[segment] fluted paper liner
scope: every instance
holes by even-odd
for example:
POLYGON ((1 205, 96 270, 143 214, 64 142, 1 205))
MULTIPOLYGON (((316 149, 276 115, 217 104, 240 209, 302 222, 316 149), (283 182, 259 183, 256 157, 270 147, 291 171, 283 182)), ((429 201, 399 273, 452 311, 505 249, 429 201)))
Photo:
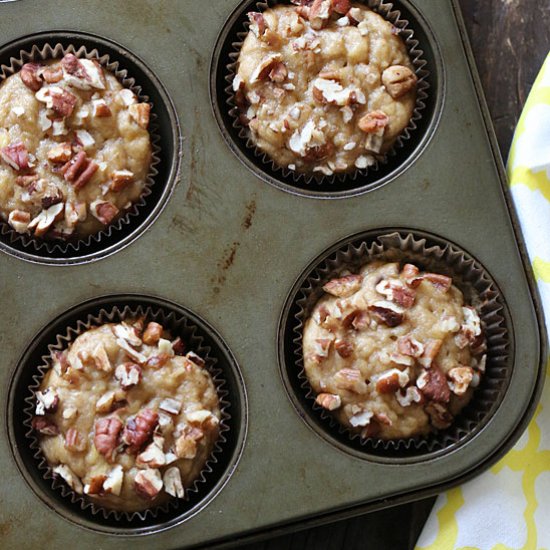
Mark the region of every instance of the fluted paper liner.
POLYGON ((122 309, 115 306, 111 309, 102 308, 97 315, 90 315, 84 320, 78 321, 75 326, 69 326, 64 334, 57 334, 56 343, 48 346, 50 354, 42 357, 43 364, 37 368, 37 374, 33 376, 34 384, 29 387, 29 394, 25 399, 26 404, 24 425, 28 430, 25 434, 39 469, 45 479, 50 481, 52 491, 58 492, 81 510, 89 510, 98 519, 114 519, 118 521, 125 519, 136 524, 150 517, 156 518, 161 514, 177 510, 183 501, 188 503, 191 493, 200 495, 201 487, 207 480, 226 445, 229 428, 230 415, 228 408, 230 404, 228 392, 225 388, 226 382, 222 371, 217 365, 217 358, 213 356, 211 348, 205 345, 197 327, 185 317, 158 307, 139 307, 132 309, 127 306, 122 309), (180 335, 188 347, 205 360, 206 367, 213 380, 218 396, 221 415, 218 438, 211 454, 197 479, 186 489, 183 500, 173 497, 163 504, 139 511, 127 512, 103 507, 97 502, 73 491, 61 477, 55 474, 42 453, 39 440, 31 425, 36 404, 36 394, 45 375, 52 367, 52 352, 66 349, 81 334, 94 327, 109 323, 116 323, 126 319, 142 317, 146 317, 147 321, 157 321, 175 338, 180 335))
POLYGON ((479 262, 453 244, 439 244, 425 237, 406 232, 394 232, 373 237, 359 238, 349 242, 320 262, 305 278, 294 299, 297 312, 287 321, 292 324, 292 348, 295 361, 295 375, 299 380, 301 390, 313 414, 322 420, 322 424, 329 433, 343 435, 356 449, 358 442, 363 452, 392 457, 416 456, 446 450, 461 443, 479 430, 488 421, 503 399, 511 376, 510 352, 511 340, 504 313, 505 309, 503 298, 497 286, 479 262), (472 305, 480 316, 487 343, 487 362, 486 371, 470 402, 455 418, 450 428, 443 430, 436 430, 425 436, 388 440, 383 440, 375 437, 365 438, 343 426, 327 411, 315 403, 316 394, 312 389, 304 371, 302 341, 304 324, 317 302, 324 294, 322 286, 345 271, 356 273, 363 265, 377 260, 415 264, 423 270, 432 271, 451 276, 454 284, 463 292, 465 303, 472 305))
MULTIPOLYGON (((100 244, 102 239, 114 236, 135 219, 139 217, 141 209, 146 205, 156 178, 158 174, 157 166, 160 162, 160 136, 158 132, 157 116, 152 109, 148 131, 151 143, 151 159, 148 172, 141 195, 128 209, 113 222, 96 233, 67 240, 47 240, 34 237, 34 235, 17 233, 6 221, 0 219, 0 234, 9 246, 16 244, 22 246, 26 251, 37 252, 44 250, 53 257, 71 252, 78 253, 81 249, 100 244)), ((96 48, 89 50, 84 46, 71 45, 67 46, 58 43, 53 45, 47 44, 40 48, 36 45, 32 47, 30 51, 22 50, 19 58, 10 57, 10 65, 0 65, 0 83, 20 70, 25 63, 32 62, 42 62, 61 59, 64 55, 71 53, 80 58, 94 59, 106 70, 115 76, 122 86, 133 91, 141 102, 151 103, 148 96, 144 95, 141 87, 135 80, 118 62, 111 62, 109 54, 100 54, 96 48)))
MULTIPOLYGON (((329 177, 318 172, 300 172, 291 170, 287 167, 280 166, 256 145, 250 136, 250 129, 239 121, 240 110, 236 104, 232 85, 237 72, 239 55, 244 41, 249 31, 250 23, 245 21, 243 31, 237 32, 231 45, 233 50, 229 55, 231 61, 226 66, 226 74, 225 79, 229 85, 225 88, 226 96, 226 103, 233 121, 233 127, 238 130, 239 137, 254 154, 256 161, 265 169, 275 174, 280 173, 286 178, 291 176, 295 183, 303 182, 307 184, 314 182, 319 186, 326 185, 325 191, 331 191, 330 185, 339 182, 353 182, 386 164, 392 159, 417 130, 418 122, 423 116, 422 112, 426 107, 426 101, 430 86, 428 79, 430 74, 422 49, 409 20, 403 18, 401 12, 393 8, 393 4, 382 0, 366 0, 361 2, 383 17, 399 30, 399 34, 406 46, 418 80, 416 103, 410 120, 389 151, 383 155, 372 155, 376 162, 365 169, 355 169, 348 172, 335 173, 329 177)), ((262 12, 281 3, 275 0, 259 1, 256 5, 256 11, 262 12)))

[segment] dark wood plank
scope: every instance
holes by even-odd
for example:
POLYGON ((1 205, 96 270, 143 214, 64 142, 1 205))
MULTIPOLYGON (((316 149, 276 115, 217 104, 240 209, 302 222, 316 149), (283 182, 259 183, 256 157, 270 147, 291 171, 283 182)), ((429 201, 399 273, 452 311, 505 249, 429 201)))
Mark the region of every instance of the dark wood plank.
MULTIPOLYGON (((550 49, 550 0, 459 0, 462 9, 503 158, 507 156, 515 127, 523 105, 540 67, 550 49)), ((434 499, 429 499, 401 506, 360 517, 273 539, 267 542, 249 545, 243 548, 250 550, 404 550, 413 548, 432 507, 434 499)))
POLYGON ((550 4, 549 0, 460 0, 462 11, 465 18, 472 46, 503 157, 507 156, 516 124, 530 89, 544 60, 550 49, 550 4))

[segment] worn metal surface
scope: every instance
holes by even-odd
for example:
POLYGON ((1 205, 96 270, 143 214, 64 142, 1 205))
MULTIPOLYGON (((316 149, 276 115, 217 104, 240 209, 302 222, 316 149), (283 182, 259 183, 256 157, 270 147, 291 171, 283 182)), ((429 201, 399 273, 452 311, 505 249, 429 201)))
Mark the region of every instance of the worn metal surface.
MULTIPOLYGON (((232 350, 241 366, 250 399, 250 425, 242 460, 223 491, 205 510, 184 524, 160 534, 131 541, 134 548, 173 548, 202 544, 207 541, 316 517, 323 523, 338 513, 357 513, 367 506, 380 507, 432 493, 473 473, 497 455, 523 418, 539 383, 541 340, 527 278, 521 261, 495 161, 451 6, 436 0, 415 2, 432 24, 443 55, 447 84, 442 119, 427 150, 405 174, 377 191, 353 199, 317 201, 282 193, 246 172, 224 144, 211 114, 208 93, 208 61, 222 22, 236 4, 235 0, 213 1, 206 18, 204 3, 193 0, 110 2, 108 11, 101 0, 65 2, 61 13, 55 0, 42 0, 40 10, 29 10, 30 0, 0 5, 0 29, 3 42, 27 33, 60 28, 83 30, 113 38, 144 59, 165 85, 174 100, 185 137, 182 176, 165 211, 147 233, 123 251, 94 265, 58 267, 32 265, 4 255, 0 259, 3 308, 15 322, 3 321, 0 342, 4 351, 0 366, 0 401, 5 402, 9 374, 32 336, 53 317, 80 301, 110 292, 154 293, 189 307, 214 325, 232 350), (423 464, 394 466, 375 464, 339 452, 309 430, 296 414, 284 392, 276 364, 277 324, 282 304, 296 277, 314 256, 344 236, 371 228, 406 225, 429 231, 457 242, 480 260, 501 287, 511 311, 516 339, 516 359, 511 389, 490 425, 474 441, 446 456, 423 464)), ((6 442, 3 417, 0 462, 6 467, 0 482, 0 535, 4 546, 57 548, 77 543, 80 548, 115 548, 128 540, 99 534, 73 526, 43 506, 18 474, 6 442)))

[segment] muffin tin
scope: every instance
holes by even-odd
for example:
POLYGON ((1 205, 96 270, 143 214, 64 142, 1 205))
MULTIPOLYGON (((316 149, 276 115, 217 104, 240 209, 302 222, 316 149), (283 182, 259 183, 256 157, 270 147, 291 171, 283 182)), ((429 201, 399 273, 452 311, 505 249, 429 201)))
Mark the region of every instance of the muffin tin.
POLYGON ((190 0, 115 2, 42 0, 38 11, 30 0, 0 3, 0 64, 35 40, 82 42, 115 56, 151 97, 156 108, 166 105, 165 116, 158 116, 162 155, 157 204, 126 237, 100 246, 90 254, 57 259, 27 256, 3 241, 0 258, 4 319, 1 338, 0 397, 3 401, 0 463, 4 469, 0 484, 0 537, 4 546, 44 547, 115 548, 128 541, 137 548, 167 548, 224 545, 357 514, 430 495, 469 479, 490 466, 519 438, 535 407, 542 386, 547 346, 539 301, 509 197, 498 152, 456 3, 402 0, 392 5, 405 13, 426 55, 432 80, 427 101, 431 107, 405 157, 398 155, 376 177, 353 189, 315 189, 315 183, 298 190, 272 181, 251 161, 238 152, 239 144, 222 123, 228 107, 220 93, 227 84, 218 69, 230 62, 223 46, 229 24, 255 3, 221 0, 207 4, 190 0), (284 378, 296 366, 284 351, 287 306, 304 273, 341 244, 367 235, 382 236, 396 232, 413 233, 462 250, 484 268, 500 292, 507 331, 506 385, 486 420, 465 440, 424 456, 383 456, 350 447, 313 424, 296 391, 284 378), (23 436, 21 403, 44 354, 44 342, 94 309, 124 304, 169 307, 197 326, 215 344, 225 368, 234 425, 216 479, 182 514, 138 526, 117 524, 95 516, 83 517, 75 507, 42 484, 23 436))

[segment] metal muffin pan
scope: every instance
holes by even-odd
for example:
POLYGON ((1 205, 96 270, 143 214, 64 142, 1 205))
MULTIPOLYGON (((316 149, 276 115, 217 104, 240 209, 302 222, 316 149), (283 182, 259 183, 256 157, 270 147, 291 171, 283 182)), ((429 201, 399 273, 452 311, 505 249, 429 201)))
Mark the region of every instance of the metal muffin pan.
POLYGON ((28 262, 9 254, 0 254, 4 320, 1 333, 0 398, 3 402, 0 441, 1 480, 0 539, 2 546, 58 548, 78 542, 79 548, 116 548, 127 540, 136 548, 174 548, 226 544, 353 515, 430 495, 469 479, 494 463, 519 437, 532 414, 542 386, 547 345, 539 301, 505 183, 503 170, 455 0, 443 3, 432 0, 397 1, 431 37, 439 84, 434 90, 437 108, 422 145, 407 162, 374 190, 355 196, 314 198, 283 192, 243 165, 226 144, 213 113, 209 84, 216 78, 210 64, 224 24, 239 5, 238 0, 219 0, 207 4, 194 0, 70 1, 42 0, 39 11, 31 0, 0 3, 0 28, 3 44, 50 31, 90 34, 115 43, 139 58, 156 76, 174 105, 183 137, 181 169, 170 198, 156 220, 128 246, 113 249, 101 261, 55 266, 28 262), (241 371, 244 384, 240 395, 242 452, 226 473, 225 486, 186 517, 142 531, 122 532, 88 523, 85 527, 65 520, 54 502, 43 503, 19 470, 15 422, 19 413, 10 408, 10 396, 22 371, 17 368, 42 329, 80 304, 111 295, 159 296, 192 312, 218 332, 241 371), (456 244, 478 260, 494 279, 506 302, 514 340, 511 382, 499 408, 477 433, 464 444, 440 455, 411 463, 380 462, 346 452, 311 429, 298 414, 285 389, 278 361, 278 331, 284 305, 296 281, 316 256, 350 236, 371 231, 392 231, 396 228, 416 230, 456 244))

